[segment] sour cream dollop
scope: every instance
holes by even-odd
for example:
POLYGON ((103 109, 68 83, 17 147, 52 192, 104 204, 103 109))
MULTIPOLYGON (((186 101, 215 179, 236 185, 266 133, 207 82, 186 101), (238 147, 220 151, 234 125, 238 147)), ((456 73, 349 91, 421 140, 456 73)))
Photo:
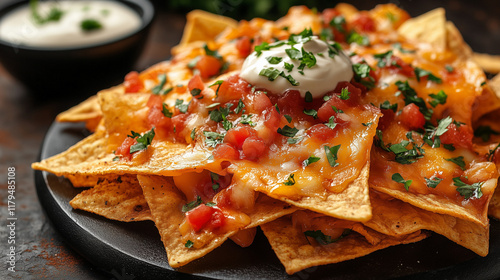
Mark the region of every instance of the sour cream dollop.
POLYGON ((140 28, 142 23, 141 19, 137 13, 127 6, 117 1, 39 1, 37 9, 40 15, 44 16, 50 13, 51 9, 56 8, 63 12, 59 20, 51 21, 41 24, 36 22, 28 4, 19 7, 5 15, 0 20, 0 39, 7 41, 13 44, 38 47, 60 47, 64 48, 89 45, 104 42, 130 34, 140 28), (82 21, 91 19, 98 22, 103 26, 97 30, 88 31, 82 29, 82 21))
POLYGON ((353 77, 352 63, 348 57, 342 51, 333 45, 321 40, 314 35, 299 42, 281 41, 271 44, 260 53, 254 52, 247 57, 242 67, 240 77, 258 88, 264 88, 276 94, 280 94, 288 90, 298 90, 303 98, 307 92, 310 92, 313 98, 317 98, 322 96, 335 88, 338 82, 345 81, 350 81, 353 77), (311 61, 315 61, 314 66, 311 61))

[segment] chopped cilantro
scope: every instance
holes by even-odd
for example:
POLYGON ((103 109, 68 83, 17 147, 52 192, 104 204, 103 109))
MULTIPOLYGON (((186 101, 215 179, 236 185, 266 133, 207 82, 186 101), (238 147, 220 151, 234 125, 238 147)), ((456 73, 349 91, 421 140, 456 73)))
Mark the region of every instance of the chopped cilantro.
POLYGON ((398 50, 402 53, 414 53, 417 51, 413 50, 409 50, 402 48, 401 43, 396 43, 392 45, 393 47, 394 48, 398 50))
POLYGON ((398 104, 396 103, 392 104, 387 100, 385 101, 381 104, 380 105, 380 109, 384 109, 391 110, 394 112, 396 112, 398 107, 398 104))
POLYGON ((348 100, 350 98, 350 94, 351 94, 348 89, 348 87, 344 87, 346 88, 342 88, 341 91, 340 95, 340 99, 344 100, 348 100))
POLYGON ((328 123, 324 124, 328 127, 332 129, 334 129, 337 125, 336 121, 335 123, 335 118, 334 116, 330 116, 328 123))
POLYGON ((94 19, 85 19, 81 21, 80 25, 81 29, 85 32, 89 32, 97 30, 102 28, 103 27, 101 23, 98 20, 94 19))
POLYGON ((320 157, 310 156, 309 158, 303 161, 303 166, 307 166, 320 160, 320 157))
POLYGON ((284 115, 285 119, 289 122, 287 123, 291 123, 292 119, 293 118, 289 115, 286 114, 284 115))
POLYGON ((164 116, 168 118, 172 118, 173 114, 168 108, 164 102, 162 105, 162 112, 164 116))
POLYGON ((188 203, 182 206, 182 212, 187 212, 195 208, 201 204, 202 202, 202 200, 200 196, 197 196, 195 200, 188 203))
POLYGON ((459 166, 462 170, 465 170, 465 167, 466 165, 464 161, 464 157, 462 156, 460 156, 458 157, 446 159, 445 160, 452 162, 459 166))
POLYGON ((287 125, 286 125, 282 128, 278 128, 277 131, 280 134, 286 137, 294 137, 297 133, 299 130, 297 128, 293 127, 293 128, 287 125))
POLYGON ((271 64, 278 64, 282 61, 282 57, 278 57, 270 56, 265 58, 267 59, 266 60, 271 64))
POLYGON ((239 99, 237 106, 234 111, 237 115, 238 114, 243 111, 245 106, 242 100, 243 99, 239 99))
POLYGON ((424 177, 424 178, 426 182, 427 187, 432 188, 436 188, 437 186, 443 179, 438 177, 434 177, 428 178, 424 177))
POLYGON ((397 66, 395 60, 392 60, 393 52, 394 51, 390 50, 384 53, 376 54, 375 53, 374 58, 378 60, 377 66, 381 68, 386 67, 393 66, 397 66))
POLYGON ((284 68, 289 72, 291 72, 293 70, 294 66, 295 65, 290 63, 284 62, 284 68))
POLYGON ((420 81, 420 78, 427 76, 427 79, 430 81, 440 84, 442 83, 442 79, 434 75, 429 71, 416 67, 414 69, 415 76, 416 74, 417 81, 420 81))
POLYGON ((394 173, 392 176, 392 180, 398 183, 402 183, 403 184, 405 189, 408 191, 410 186, 412 182, 412 180, 406 180, 398 173, 394 173))
POLYGON ((223 141, 225 135, 216 132, 204 131, 203 133, 206 138, 205 144, 210 147, 215 147, 223 141))
POLYGON ((454 67, 450 65, 446 65, 445 68, 449 73, 453 72, 454 71, 454 67))
POLYGON ((477 198, 481 198, 482 196, 482 192, 481 188, 483 184, 483 182, 479 183, 474 183, 471 185, 467 184, 462 181, 460 177, 456 177, 454 178, 453 179, 454 185, 457 186, 457 190, 464 199, 468 199, 472 197, 477 198))
POLYGON ((475 137, 480 137, 484 143, 490 140, 491 135, 500 135, 500 132, 494 130, 489 126, 480 126, 475 129, 474 134, 475 137))
POLYGON ((302 53, 297 49, 293 47, 289 48, 291 49, 286 49, 285 51, 288 56, 293 60, 298 60, 302 58, 302 53))
POLYGON ((218 80, 211 85, 209 86, 211 87, 215 85, 217 85, 217 88, 215 93, 217 98, 218 94, 221 84, 225 81, 221 80, 218 80))
POLYGON ((310 91, 307 91, 305 94, 305 102, 309 102, 308 103, 313 101, 313 99, 312 95, 310 91))
POLYGON ((255 126, 256 125, 252 122, 251 117, 252 115, 243 114, 241 117, 240 122, 242 124, 247 124, 251 126, 255 126))
POLYGON ((366 46, 370 45, 370 43, 368 37, 364 35, 362 35, 354 31, 352 31, 347 35, 346 39, 347 43, 352 44, 350 43, 355 43, 361 46, 366 46))
POLYGON ((177 99, 175 103, 175 107, 182 113, 186 113, 189 107, 189 103, 184 104, 184 100, 178 99, 177 99))
POLYGON ((283 184, 289 186, 291 186, 295 184, 296 183, 293 172, 292 174, 289 175, 287 179, 288 180, 283 183, 283 184))
POLYGON ((346 23, 345 18, 342 16, 335 16, 329 23, 329 25, 333 27, 338 31, 342 33, 345 33, 346 31, 344 27, 344 26, 346 23))
POLYGON ((192 248, 194 244, 191 240, 187 240, 186 244, 185 242, 185 247, 188 248, 192 248))
POLYGON ((38 0, 30 0, 30 5, 31 15, 34 20, 36 23, 41 25, 52 21, 56 22, 59 21, 64 14, 64 12, 56 6, 52 6, 49 12, 46 16, 47 17, 43 17, 39 14, 38 7, 38 0))
POLYGON ((153 127, 149 132, 147 132, 142 135, 139 134, 131 130, 132 136, 131 138, 136 138, 137 143, 131 146, 129 150, 130 154, 146 149, 151 143, 155 135, 155 131, 153 127))
POLYGON ((218 59, 222 59, 222 55, 221 57, 220 54, 215 50, 211 50, 208 46, 207 44, 204 44, 203 48, 204 48, 206 55, 212 56, 218 59))
POLYGON ((375 87, 375 80, 370 74, 371 68, 368 64, 364 63, 354 63, 353 65, 354 77, 355 81, 360 83, 362 84, 369 89, 371 89, 375 87))
POLYGON ((323 245, 327 245, 338 241, 350 234, 351 230, 352 229, 345 229, 342 234, 338 237, 333 239, 331 236, 323 234, 321 230, 307 231, 304 232, 305 236, 311 237, 315 239, 319 244, 323 245))
POLYGON ((196 128, 193 128, 193 129, 190 134, 191 141, 192 140, 194 140, 196 135, 196 128))
POLYGON ((268 78, 269 81, 273 81, 279 76, 281 71, 278 70, 278 69, 271 67, 267 68, 265 68, 260 71, 259 74, 260 76, 264 76, 268 78))
POLYGON ((284 43, 285 42, 281 41, 274 44, 270 44, 266 42, 264 42, 257 46, 255 46, 254 51, 255 51, 257 56, 259 56, 261 55, 263 51, 272 49, 273 48, 278 47, 283 45, 284 43))
POLYGON ((441 90, 436 94, 429 94, 430 97, 434 99, 429 102, 429 103, 432 107, 436 107, 439 104, 443 105, 446 103, 447 99, 447 94, 442 90, 441 90))
POLYGON ((317 112, 315 109, 304 109, 303 113, 307 115, 311 116, 315 119, 319 118, 318 117, 317 112))
POLYGON ((428 108, 427 107, 425 102, 423 98, 419 97, 418 98, 416 91, 408 84, 408 80, 404 82, 398 81, 395 83, 401 93, 402 93, 404 97, 405 105, 407 105, 413 103, 418 106, 420 111, 424 116, 426 120, 430 120, 430 119, 432 115, 433 111, 428 108))
POLYGON ((335 161, 338 159, 338 152, 340 148, 341 145, 339 143, 339 145, 331 147, 325 145, 324 148, 327 159, 331 167, 335 167, 339 165, 340 164, 335 161))
POLYGON ((166 74, 159 74, 158 77, 159 83, 151 89, 151 92, 154 94, 159 94, 161 93, 163 88, 166 83, 167 77, 166 79, 166 74))

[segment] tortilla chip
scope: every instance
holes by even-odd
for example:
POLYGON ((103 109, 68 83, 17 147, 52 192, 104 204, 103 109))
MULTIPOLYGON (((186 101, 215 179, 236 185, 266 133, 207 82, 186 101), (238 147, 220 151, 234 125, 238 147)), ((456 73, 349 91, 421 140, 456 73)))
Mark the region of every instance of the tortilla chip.
POLYGON ((472 50, 465 42, 460 32, 452 22, 448 21, 446 24, 446 31, 447 29, 446 38, 446 45, 447 49, 455 53, 460 57, 465 58, 470 58, 472 55, 472 50))
MULTIPOLYGON (((184 196, 174 185, 171 179, 167 177, 151 176, 143 176, 139 175, 138 178, 151 211, 155 224, 159 231, 162 240, 166 249, 169 263, 171 267, 179 267, 204 256, 219 246, 231 236, 238 232, 237 230, 218 235, 212 232, 206 232, 200 233, 200 239, 205 243, 203 247, 199 248, 187 248, 179 231, 179 226, 184 219, 184 213, 180 210, 187 202, 184 196)), ((247 213, 252 222, 241 229, 246 229, 255 227, 296 211, 296 209, 285 203, 262 196, 256 201, 255 206, 251 213, 247 213)))
POLYGON ((409 19, 402 24, 397 30, 399 34, 408 39, 429 43, 439 50, 445 50, 447 46, 447 31, 445 14, 445 10, 442 8, 438 8, 414 18, 409 19))
POLYGON ((319 213, 348 220, 359 221, 368 221, 371 217, 371 207, 369 197, 368 181, 369 163, 366 163, 359 175, 345 190, 339 193, 325 192, 312 196, 308 196, 302 197, 296 200, 271 192, 264 191, 258 186, 263 185, 274 184, 279 176, 277 174, 273 174, 268 170, 254 170, 250 172, 243 171, 239 172, 237 167, 234 171, 234 177, 240 177, 239 179, 259 191, 265 192, 269 196, 286 202, 301 208, 312 210, 319 213))
POLYGON ((394 236, 399 236, 412 233, 421 230, 429 230, 444 236, 458 244, 471 250, 481 256, 487 256, 489 248, 489 225, 482 226, 472 222, 446 215, 426 211, 399 200, 388 197, 385 199, 376 194, 372 191, 370 196, 373 207, 373 216, 371 220, 363 224, 383 234, 394 236))
POLYGON ((93 95, 86 100, 79 104, 61 113, 56 117, 56 121, 61 122, 85 122, 87 129, 94 132, 102 116, 101 110, 99 104, 97 100, 97 96, 93 95))
POLYGON ((500 71, 500 55, 493 55, 481 53, 474 53, 473 55, 473 59, 485 72, 494 73, 499 73, 500 71))
POLYGON ((142 193, 142 190, 135 176, 122 176, 113 181, 105 180, 101 181, 94 187, 83 191, 71 200, 70 204, 74 209, 78 209, 86 211, 114 220, 126 222, 148 220, 152 220, 151 212, 142 193))
POLYGON ((236 20, 224 16, 218 15, 201 10, 193 10, 187 14, 187 21, 182 37, 180 44, 175 48, 180 48, 185 45, 195 41, 211 41, 215 39, 217 35, 224 31, 227 27, 231 27, 235 28, 238 23, 236 20))
POLYGON ((368 228, 364 228, 361 224, 357 229, 362 233, 353 232, 336 242, 326 245, 321 245, 309 241, 304 234, 299 228, 293 226, 291 218, 287 216, 261 226, 264 233, 268 239, 274 251, 284 266, 288 274, 292 274, 304 269, 315 266, 336 263, 367 255, 373 252, 393 245, 413 243, 421 240, 428 236, 426 233, 418 231, 414 233, 397 238, 390 236, 386 236, 368 228), (379 240, 379 242, 374 244, 367 241, 369 239, 379 240))

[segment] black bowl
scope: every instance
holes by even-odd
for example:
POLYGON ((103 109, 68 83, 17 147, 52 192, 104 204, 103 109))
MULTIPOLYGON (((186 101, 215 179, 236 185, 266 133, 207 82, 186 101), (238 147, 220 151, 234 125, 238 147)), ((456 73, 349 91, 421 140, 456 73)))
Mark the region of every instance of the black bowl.
MULTIPOLYGON (((114 85, 123 81, 124 75, 133 69, 135 63, 144 49, 154 15, 153 5, 147 0, 123 0, 120 1, 138 13, 142 21, 141 27, 133 33, 115 39, 81 47, 63 47, 59 48, 49 47, 37 47, 18 45, 0 39, 0 62, 11 75, 24 85, 36 96, 73 95, 93 91, 114 85)), ((12 10, 22 5, 29 5, 27 0, 14 0, 0 3, 0 18, 12 10)))

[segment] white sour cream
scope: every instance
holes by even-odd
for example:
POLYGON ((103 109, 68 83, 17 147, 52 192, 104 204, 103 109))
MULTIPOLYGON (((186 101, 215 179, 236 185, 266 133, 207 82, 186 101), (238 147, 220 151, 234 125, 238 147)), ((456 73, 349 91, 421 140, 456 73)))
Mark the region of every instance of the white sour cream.
POLYGON ((59 21, 51 21, 41 24, 37 24, 33 18, 29 4, 24 5, 12 11, 0 19, 0 39, 4 40, 16 45, 22 45, 36 47, 71 47, 91 45, 112 40, 131 33, 139 29, 142 23, 138 14, 130 8, 123 4, 116 1, 41 1, 37 4, 39 13, 42 17, 48 14, 52 7, 56 7, 61 10, 63 14, 59 21), (81 28, 81 22, 88 19, 92 19, 98 21, 102 26, 102 28, 90 31, 86 31, 81 28))
MULTIPOLYGON (((286 50, 292 47, 285 40, 285 44, 265 50, 259 55, 255 52, 249 55, 245 61, 241 70, 240 77, 258 88, 264 88, 271 91, 276 94, 280 94, 290 89, 299 91, 302 97, 305 97, 307 91, 311 92, 313 98, 321 97, 326 93, 335 89, 338 82, 351 80, 353 76, 352 64, 349 58, 341 51, 337 55, 329 56, 329 44, 314 36, 307 42, 294 44, 293 47, 299 51, 304 50, 313 54, 316 59, 316 64, 310 68, 306 66, 303 70, 303 74, 300 73, 299 68, 301 61, 297 59, 291 59, 286 50), (258 74, 264 69, 283 71, 283 74, 270 81, 268 77, 258 74), (271 64, 269 59, 273 57, 281 58, 281 62, 275 64, 271 64), (293 64, 293 71, 288 71, 285 67, 285 63, 293 64), (298 83, 294 86, 285 76, 289 75, 298 83)), ((278 42, 270 45, 278 45, 282 43, 278 42)))

